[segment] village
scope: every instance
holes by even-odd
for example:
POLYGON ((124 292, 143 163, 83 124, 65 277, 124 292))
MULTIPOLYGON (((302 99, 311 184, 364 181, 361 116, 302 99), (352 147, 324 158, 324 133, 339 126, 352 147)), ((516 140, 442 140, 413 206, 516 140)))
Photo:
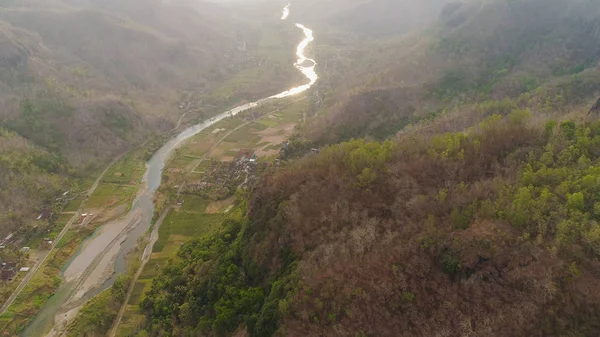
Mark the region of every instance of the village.
POLYGON ((268 165, 263 162, 259 163, 254 150, 248 149, 241 149, 232 162, 225 162, 211 161, 209 165, 204 172, 201 179, 184 183, 180 193, 200 196, 210 200, 222 200, 232 196, 236 189, 243 187, 257 180, 257 173, 265 169, 268 165))
MULTIPOLYGON (((1 280, 0 288, 7 287, 10 282, 20 278, 19 273, 26 274, 39 262, 40 258, 46 252, 50 251, 55 244, 55 240, 59 232, 66 224, 66 220, 74 216, 76 212, 65 211, 69 204, 75 200, 82 197, 82 193, 72 193, 70 190, 62 193, 53 200, 52 205, 43 208, 31 223, 24 226, 17 232, 9 233, 4 239, 0 240, 0 282, 1 280)), ((84 227, 94 218, 92 214, 83 213, 75 220, 75 226, 84 227)))

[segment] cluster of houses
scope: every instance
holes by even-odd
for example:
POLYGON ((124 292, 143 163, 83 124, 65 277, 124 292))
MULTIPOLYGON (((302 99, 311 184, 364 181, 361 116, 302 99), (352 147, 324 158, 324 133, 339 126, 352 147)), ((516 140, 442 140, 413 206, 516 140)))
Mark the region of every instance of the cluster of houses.
MULTIPOLYGON (((276 159, 276 163, 278 164, 283 160, 287 160, 285 159, 289 157, 290 153, 291 152, 298 151, 298 147, 294 150, 291 145, 289 140, 287 140, 282 143, 282 146, 280 150, 278 158, 276 159)), ((304 156, 315 155, 320 153, 320 149, 316 148, 310 148, 310 151, 307 147, 300 152, 296 153, 297 156, 304 156)))
MULTIPOLYGON (((0 264, 0 281, 7 282, 13 280, 16 275, 18 271, 26 272, 30 269, 27 267, 18 268, 18 262, 12 261, 2 261, 0 264)), ((7 245, 11 243, 14 237, 14 233, 10 233, 7 237, 0 241, 0 249, 5 249, 7 245)))
MULTIPOLYGON (((13 280, 18 270, 18 262, 10 261, 2 261, 0 264, 0 281, 7 282, 13 280)), ((14 237, 13 233, 8 234, 0 243, 0 249, 5 249, 6 246, 11 243, 14 237)), ((28 271, 30 268, 22 268, 20 269, 27 269, 22 271, 28 271)))
POLYGON ((0 263, 0 280, 4 282, 12 281, 15 277, 18 271, 19 272, 28 272, 30 269, 30 267, 18 267, 18 263, 16 262, 4 262, 0 263))
POLYGON ((5 282, 13 280, 16 274, 17 270, 17 263, 15 262, 4 262, 0 264, 0 279, 5 282))
MULTIPOLYGON (((9 261, 2 261, 0 264, 0 280, 5 282, 13 280, 18 272, 27 272, 31 269, 28 267, 18 267, 19 262, 9 261)), ((2 240, 0 240, 0 250, 6 249, 15 239, 14 233, 10 233, 2 240)), ((41 212, 36 219, 39 220, 45 220, 49 219, 53 216, 53 212, 51 208, 44 208, 41 212)), ((42 242, 42 247, 50 248, 53 244, 53 240, 46 238, 42 242)), ((28 253, 30 251, 30 247, 23 247, 19 250, 24 253, 28 253)), ((63 193, 61 197, 56 198, 56 200, 60 200, 68 195, 69 191, 63 193)))
POLYGON ((217 199, 225 196, 229 191, 230 187, 237 187, 237 184, 242 184, 250 179, 255 175, 257 164, 257 157, 254 150, 248 149, 241 149, 231 163, 218 162, 214 162, 205 170, 205 174, 201 180, 187 184, 186 187, 186 193, 197 194, 199 193, 214 194, 210 196, 217 199))

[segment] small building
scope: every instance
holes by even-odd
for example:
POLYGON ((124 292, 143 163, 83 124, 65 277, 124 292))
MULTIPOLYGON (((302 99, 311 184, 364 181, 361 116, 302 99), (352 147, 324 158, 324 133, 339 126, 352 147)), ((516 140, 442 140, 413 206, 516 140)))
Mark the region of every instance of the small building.
POLYGON ((256 156, 254 150, 250 149, 241 149, 238 153, 235 158, 235 161, 249 161, 253 159, 256 159, 256 156))
POLYGON ((16 269, 17 263, 15 262, 4 262, 0 264, 0 280, 5 281, 5 282, 13 280, 15 276, 17 268, 16 269))
POLYGON ((30 247, 24 247, 20 250, 25 253, 26 253, 30 251, 30 247))
POLYGON ((11 233, 3 240, 2 244, 4 244, 9 243, 13 236, 13 233, 11 233))
POLYGON ((11 281, 13 280, 16 273, 14 270, 10 270, 2 269, 0 272, 0 280, 7 282, 7 281, 11 281))
POLYGON ((37 220, 42 220, 49 219, 53 214, 52 210, 48 208, 47 208, 42 211, 42 212, 37 218, 37 220))
POLYGON ((28 272, 30 269, 30 267, 23 267, 19 269, 19 272, 28 272))
POLYGON ((42 243, 42 248, 49 248, 47 249, 51 248, 54 241, 49 239, 44 239, 42 243))

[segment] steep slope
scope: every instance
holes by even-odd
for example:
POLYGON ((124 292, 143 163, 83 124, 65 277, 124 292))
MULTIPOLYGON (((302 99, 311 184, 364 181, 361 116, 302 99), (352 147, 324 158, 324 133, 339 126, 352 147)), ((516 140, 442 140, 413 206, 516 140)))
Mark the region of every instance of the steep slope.
MULTIPOLYGON (((598 3, 589 1, 557 1, 524 0, 520 1, 472 1, 448 4, 442 12, 437 27, 385 44, 370 44, 370 57, 379 60, 379 68, 370 69, 378 74, 363 75, 363 85, 337 93, 334 110, 315 125, 314 139, 333 141, 359 135, 369 135, 382 139, 393 134, 407 125, 440 113, 455 106, 509 98, 525 106, 547 113, 563 113, 565 108, 592 103, 597 93, 597 62, 599 58, 598 44, 600 19, 598 3)), ((359 70, 364 65, 355 65, 359 70)))

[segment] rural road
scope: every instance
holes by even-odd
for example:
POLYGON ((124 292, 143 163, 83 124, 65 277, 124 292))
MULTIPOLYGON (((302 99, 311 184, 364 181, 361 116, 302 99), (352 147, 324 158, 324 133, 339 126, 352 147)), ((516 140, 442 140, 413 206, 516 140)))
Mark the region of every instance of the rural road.
POLYGON ((76 211, 72 217, 54 240, 49 250, 42 259, 40 259, 28 273, 8 299, 0 309, 0 314, 5 313, 35 274, 54 250, 63 237, 75 222, 79 219, 80 215, 88 200, 100 183, 104 176, 115 163, 127 153, 126 152, 116 157, 113 161, 107 165, 107 166, 88 191, 86 197, 82 203, 78 211, 76 211))

